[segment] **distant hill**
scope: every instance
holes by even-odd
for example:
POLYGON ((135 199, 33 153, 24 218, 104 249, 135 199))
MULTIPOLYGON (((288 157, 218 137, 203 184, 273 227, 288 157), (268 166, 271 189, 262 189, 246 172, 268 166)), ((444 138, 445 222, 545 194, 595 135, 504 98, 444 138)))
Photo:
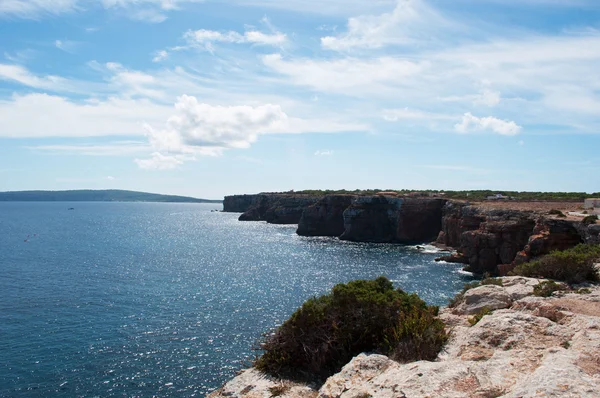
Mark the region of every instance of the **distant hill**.
POLYGON ((183 196, 167 195, 121 190, 70 190, 68 191, 26 191, 0 192, 0 201, 61 201, 70 202, 79 201, 102 202, 116 201, 121 202, 164 202, 187 203, 221 203, 223 200, 211 200, 188 197, 183 196))

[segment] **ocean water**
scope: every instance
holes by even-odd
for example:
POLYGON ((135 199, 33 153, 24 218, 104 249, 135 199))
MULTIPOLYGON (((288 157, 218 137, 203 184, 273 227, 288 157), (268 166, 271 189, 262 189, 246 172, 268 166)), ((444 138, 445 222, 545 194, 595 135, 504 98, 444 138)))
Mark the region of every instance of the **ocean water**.
POLYGON ((430 250, 423 253, 412 247, 348 243, 328 238, 306 238, 295 235, 295 227, 237 222, 237 214, 213 212, 220 205, 127 203, 0 203, 0 397, 46 397, 53 396, 116 397, 151 396, 180 397, 203 396, 246 366, 257 352, 252 349, 260 335, 281 323, 307 298, 327 292, 336 283, 385 275, 406 291, 415 292, 431 304, 443 305, 469 278, 456 265, 433 262, 437 254, 430 250))

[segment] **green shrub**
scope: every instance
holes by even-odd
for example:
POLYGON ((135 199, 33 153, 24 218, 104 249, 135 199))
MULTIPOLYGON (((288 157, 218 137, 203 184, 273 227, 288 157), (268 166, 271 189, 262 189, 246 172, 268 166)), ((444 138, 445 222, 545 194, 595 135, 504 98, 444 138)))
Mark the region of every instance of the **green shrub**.
POLYGON ((565 290, 559 285, 553 281, 544 281, 537 284, 534 288, 533 295, 541 297, 550 297, 554 291, 558 291, 565 290))
POLYGON ((596 215, 590 215, 583 218, 582 222, 584 225, 588 225, 595 224, 598 219, 598 216, 596 215))
POLYGON ((443 322, 436 318, 439 308, 428 305, 415 294, 408 294, 399 289, 395 290, 391 282, 384 277, 370 281, 362 280, 336 285, 330 294, 308 300, 274 333, 265 337, 261 346, 265 353, 253 364, 260 370, 273 375, 305 379, 323 379, 335 373, 355 356, 362 352, 378 352, 388 355, 393 359, 404 362, 424 359, 434 360, 447 339, 443 322))
POLYGON ((562 251, 555 251, 538 259, 520 265, 515 268, 512 273, 516 275, 531 277, 538 277, 563 281, 572 284, 581 283, 587 281, 595 282, 599 280, 597 271, 595 269, 594 264, 600 257, 600 245, 586 244, 581 244, 573 248, 562 251))
POLYGON ((582 294, 591 294, 591 289, 587 288, 582 288, 576 291, 578 292, 575 293, 582 294))
POLYGON ((488 307, 484 307, 476 314, 468 319, 469 324, 472 326, 476 325, 483 317, 492 313, 494 312, 488 307))
POLYGON ((562 211, 554 209, 551 210, 547 213, 551 215, 556 215, 556 216, 565 218, 566 216, 562 211))

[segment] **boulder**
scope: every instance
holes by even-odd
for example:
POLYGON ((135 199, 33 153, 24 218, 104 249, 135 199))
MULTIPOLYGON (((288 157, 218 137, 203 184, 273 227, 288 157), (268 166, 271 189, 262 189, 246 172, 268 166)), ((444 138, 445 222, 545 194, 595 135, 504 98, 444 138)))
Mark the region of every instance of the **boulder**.
POLYGON ((317 392, 314 388, 287 380, 282 380, 276 379, 264 374, 253 368, 241 372, 239 375, 228 382, 222 387, 207 396, 207 398, 270 398, 276 396, 286 398, 307 398, 316 397, 317 392))
POLYGON ((485 308, 492 310, 508 308, 513 304, 510 296, 504 288, 496 285, 485 285, 468 290, 464 295, 461 303, 455 308, 455 312, 460 314, 469 315, 477 314, 485 308))

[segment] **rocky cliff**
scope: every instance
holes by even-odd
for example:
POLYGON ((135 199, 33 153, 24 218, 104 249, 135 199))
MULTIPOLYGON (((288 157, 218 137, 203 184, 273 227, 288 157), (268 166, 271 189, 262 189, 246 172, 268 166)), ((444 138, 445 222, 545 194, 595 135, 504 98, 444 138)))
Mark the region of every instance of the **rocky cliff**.
POLYGON ((321 398, 345 398, 368 397, 389 398, 462 397, 466 398, 505 397, 597 397, 600 390, 600 287, 591 285, 589 294, 555 292, 551 298, 532 297, 534 287, 540 280, 518 277, 503 278, 503 286, 490 285, 478 287, 467 292, 459 306, 454 309, 447 308, 441 311, 440 317, 451 331, 451 338, 444 350, 434 362, 422 361, 404 364, 397 363, 382 355, 362 354, 356 357, 339 372, 331 377, 321 386, 299 384, 290 381, 274 379, 253 369, 246 370, 212 394, 210 398, 236 397, 241 398, 279 396, 285 398, 316 397, 321 398), (471 315, 484 307, 496 309, 473 326, 469 322, 471 315))
POLYGON ((555 250, 563 250, 581 243, 597 243, 600 230, 596 225, 584 226, 579 220, 567 220, 550 216, 545 212, 494 209, 490 210, 457 202, 448 202, 443 211, 442 229, 436 242, 458 249, 454 256, 443 258, 443 260, 461 263, 468 265, 467 269, 476 273, 506 274, 519 264, 555 250))
POLYGON ((264 221, 275 224, 298 224, 299 221, 305 208, 316 203, 321 198, 320 196, 293 194, 260 194, 255 195, 250 205, 244 213, 239 218, 240 221, 264 221))
POLYGON ((258 195, 233 195, 231 196, 225 196, 223 203, 223 212, 227 212, 242 213, 247 211, 256 199, 258 195))
POLYGON ((440 231, 442 224, 442 209, 447 201, 440 199, 416 199, 381 196, 357 197, 343 213, 344 223, 344 231, 340 239, 353 241, 387 243, 400 243, 407 244, 429 242, 434 240, 440 231))
POLYGON ((443 260, 465 264, 467 269, 476 273, 505 274, 521 263, 552 251, 565 249, 580 243, 600 243, 600 224, 584 225, 579 220, 563 219, 548 215, 547 211, 522 210, 495 208, 490 209, 480 205, 471 205, 465 202, 428 198, 406 198, 383 194, 372 196, 338 195, 318 196, 288 193, 278 194, 240 195, 225 197, 224 211, 244 211, 239 220, 244 221, 265 221, 276 224, 298 224, 297 234, 305 236, 336 236, 343 240, 364 242, 414 244, 434 241, 457 250, 456 254, 443 260))
POLYGON ((343 234, 345 230, 344 221, 344 212, 352 203, 357 197, 352 195, 329 195, 324 197, 313 205, 306 208, 303 213, 299 221, 297 233, 302 236, 329 236, 338 237, 343 234))

